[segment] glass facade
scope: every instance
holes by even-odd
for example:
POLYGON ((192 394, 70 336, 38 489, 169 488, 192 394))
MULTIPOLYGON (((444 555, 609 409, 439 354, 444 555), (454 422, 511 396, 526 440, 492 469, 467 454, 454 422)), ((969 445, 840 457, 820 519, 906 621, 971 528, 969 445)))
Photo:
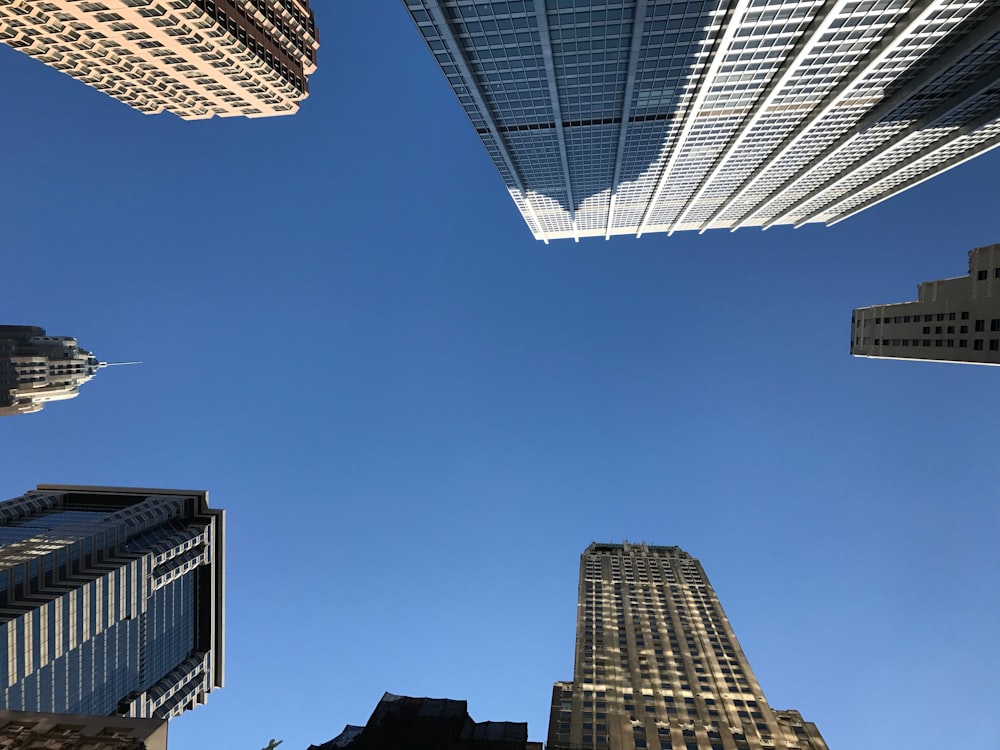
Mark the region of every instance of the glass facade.
POLYGON ((0 634, 7 640, 0 675, 0 699, 6 710, 168 718, 202 702, 209 691, 222 685, 223 513, 208 509, 205 494, 117 489, 44 487, 0 504, 0 634))
POLYGON ((1000 62, 1000 12, 990 0, 864 0, 825 3, 809 0, 403 0, 411 15, 485 146, 534 236, 542 240, 781 224, 834 223, 1000 143, 1000 93, 993 73, 1000 62))

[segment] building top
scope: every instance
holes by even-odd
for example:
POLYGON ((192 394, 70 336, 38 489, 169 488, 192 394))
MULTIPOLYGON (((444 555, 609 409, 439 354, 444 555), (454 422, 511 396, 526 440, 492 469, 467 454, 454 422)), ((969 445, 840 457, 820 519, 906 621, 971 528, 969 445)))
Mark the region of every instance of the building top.
POLYGON ((527 724, 510 722, 474 722, 468 714, 466 701, 458 700, 400 696, 386 692, 364 728, 349 724, 339 736, 322 745, 311 746, 310 750, 330 750, 349 747, 353 750, 523 750, 535 744, 527 742, 527 724))
POLYGON ((967 275, 919 283, 916 301, 876 305, 854 309, 852 316, 851 355, 861 357, 992 365, 1000 365, 1000 243, 972 249, 969 253, 969 269, 967 275))
POLYGON ((37 412, 48 402, 71 399, 79 395, 80 387, 91 380, 101 368, 109 364, 100 361, 89 351, 80 347, 76 339, 68 336, 50 336, 41 328, 33 326, 3 325, 0 329, 0 416, 6 416, 37 412))

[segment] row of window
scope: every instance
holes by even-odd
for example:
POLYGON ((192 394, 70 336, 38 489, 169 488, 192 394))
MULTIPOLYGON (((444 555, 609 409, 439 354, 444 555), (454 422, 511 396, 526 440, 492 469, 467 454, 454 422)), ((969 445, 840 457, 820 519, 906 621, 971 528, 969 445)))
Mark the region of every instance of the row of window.
MULTIPOLYGON (((941 347, 954 348, 956 339, 934 339, 932 345, 932 340, 928 339, 880 339, 876 338, 873 343, 877 346, 899 346, 906 347, 911 346, 918 347, 922 346, 927 347, 941 347)), ((991 339, 989 342, 989 351, 1000 351, 1000 339, 991 339)), ((973 342, 973 349, 977 351, 984 350, 984 339, 975 339, 973 342)), ((968 339, 958 339, 958 348, 968 348, 968 339)))
MULTIPOLYGON (((988 269, 979 270, 977 274, 977 280, 986 280, 988 277, 988 269)), ((1000 267, 994 269, 994 278, 1000 278, 1000 267)))

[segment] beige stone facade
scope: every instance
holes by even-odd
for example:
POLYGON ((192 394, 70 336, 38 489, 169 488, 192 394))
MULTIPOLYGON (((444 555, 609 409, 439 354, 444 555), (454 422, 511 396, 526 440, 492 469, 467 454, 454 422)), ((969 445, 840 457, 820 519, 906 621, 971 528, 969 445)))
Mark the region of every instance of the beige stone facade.
POLYGON ((0 41, 103 92, 146 114, 169 111, 184 119, 239 116, 258 117, 293 114, 308 95, 307 76, 316 70, 316 51, 319 45, 314 17, 307 0, 0 0, 0 41))
POLYGON ((31 748, 44 748, 48 750, 167 750, 167 721, 163 719, 139 719, 105 716, 92 716, 72 714, 53 714, 0 710, 0 750, 27 750, 31 748))
POLYGON ((776 710, 770 707, 700 563, 678 547, 626 544, 593 544, 582 554, 573 681, 554 684, 547 748, 555 750, 828 750, 815 724, 804 721, 798 712, 776 710))
POLYGON ((855 309, 852 316, 851 354, 860 357, 898 359, 991 365, 1000 365, 1000 243, 975 249, 969 252, 969 271, 966 276, 926 282, 918 285, 918 301, 880 305, 855 309))

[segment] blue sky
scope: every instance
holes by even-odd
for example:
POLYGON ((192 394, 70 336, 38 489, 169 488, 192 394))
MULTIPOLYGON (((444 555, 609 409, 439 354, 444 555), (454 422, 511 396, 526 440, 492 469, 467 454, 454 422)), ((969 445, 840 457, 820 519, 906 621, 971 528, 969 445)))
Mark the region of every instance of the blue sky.
POLYGON ((400 3, 324 3, 315 9, 323 43, 309 98, 295 118, 186 123, 169 115, 147 117, 0 45, 0 87, 4 90, 0 302, 3 323, 43 325, 53 335, 73 335, 104 360, 144 360, 144 366, 105 370, 72 401, 0 423, 5 498, 44 482, 205 488, 228 513, 227 686, 171 725, 171 750, 257 749, 276 736, 290 750, 329 740, 347 723, 364 723, 383 691, 467 699, 474 719, 528 721, 531 738, 544 739, 552 681, 571 678, 579 554, 592 539, 680 545, 702 560, 773 707, 798 709, 818 724, 832 750, 949 748, 958 732, 969 748, 994 747, 998 686, 996 444, 1000 394, 992 368, 852 359, 848 353, 852 307, 914 299, 918 282, 966 273, 966 250, 1000 240, 996 182, 1000 153, 986 155, 832 228, 817 226, 544 244, 534 241, 400 3))

